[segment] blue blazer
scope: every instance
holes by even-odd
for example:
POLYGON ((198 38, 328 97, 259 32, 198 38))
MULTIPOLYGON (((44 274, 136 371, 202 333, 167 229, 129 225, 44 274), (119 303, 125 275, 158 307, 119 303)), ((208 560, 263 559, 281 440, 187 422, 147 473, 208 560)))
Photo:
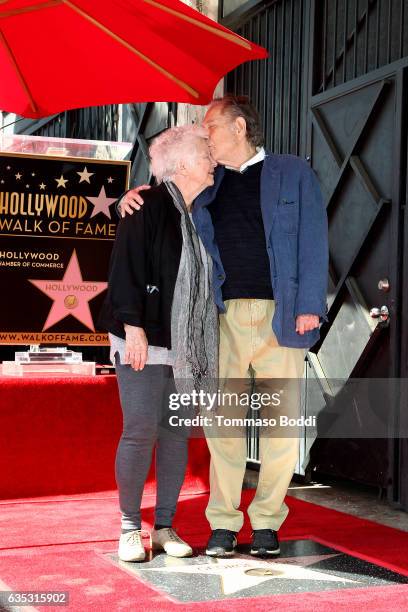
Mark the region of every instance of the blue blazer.
MULTIPOLYGON (((276 155, 267 151, 261 175, 261 207, 275 303, 275 311, 272 323, 272 328, 281 346, 309 349, 320 337, 318 328, 300 335, 295 330, 295 317, 301 314, 315 314, 326 321, 326 306, 328 271, 328 239, 327 216, 320 189, 314 172, 303 159, 290 155, 276 155)), ((225 172, 224 166, 219 166, 216 170, 213 186, 201 193, 194 202, 193 219, 200 238, 213 260, 213 284, 216 303, 220 312, 225 312, 221 288, 226 277, 215 238, 211 216, 207 207, 214 200, 225 172)))

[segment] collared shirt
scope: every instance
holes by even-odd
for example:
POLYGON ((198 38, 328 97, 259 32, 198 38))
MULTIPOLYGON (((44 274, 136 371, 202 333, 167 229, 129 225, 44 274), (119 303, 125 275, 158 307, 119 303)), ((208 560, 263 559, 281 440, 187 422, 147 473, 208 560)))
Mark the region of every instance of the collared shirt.
POLYGON ((233 168, 229 166, 225 166, 226 169, 230 170, 234 170, 242 173, 245 169, 251 165, 255 164, 264 160, 265 156, 265 151, 264 147, 257 147, 257 153, 252 157, 241 165, 240 168, 233 168))

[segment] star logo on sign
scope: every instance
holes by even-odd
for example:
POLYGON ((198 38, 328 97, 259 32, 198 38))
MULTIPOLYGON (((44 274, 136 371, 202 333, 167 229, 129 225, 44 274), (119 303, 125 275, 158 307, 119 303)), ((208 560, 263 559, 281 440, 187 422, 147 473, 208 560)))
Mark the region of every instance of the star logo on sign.
POLYGON ((338 554, 324 554, 299 557, 291 557, 268 561, 240 558, 232 559, 214 558, 208 563, 178 565, 177 561, 171 566, 172 561, 166 560, 166 567, 154 567, 146 568, 138 567, 138 571, 144 571, 189 574, 196 574, 201 576, 212 575, 218 575, 221 579, 221 590, 224 595, 229 595, 258 585, 266 581, 276 579, 303 580, 311 580, 331 582, 356 583, 357 581, 311 569, 307 569, 308 566, 340 555, 338 554))
POLYGON ((99 195, 96 197, 92 197, 86 196, 89 201, 93 204, 94 208, 90 217, 91 218, 95 216, 99 213, 103 214, 111 220, 110 210, 109 212, 109 206, 113 203, 117 201, 117 198, 108 198, 106 195, 105 188, 106 187, 102 186, 99 195))
POLYGON ((84 182, 88 182, 90 185, 90 177, 94 175, 94 173, 89 173, 87 170, 86 166, 85 166, 83 171, 82 172, 78 172, 76 173, 80 176, 80 180, 79 183, 84 182))
POLYGON ((20 180, 22 178, 22 174, 18 173, 15 175, 16 180, 20 180))
POLYGON ((41 190, 45 190, 46 186, 44 183, 41 183, 39 186, 41 190))
POLYGON ((66 188, 66 184, 68 181, 66 178, 65 180, 62 174, 61 176, 58 180, 58 178, 53 179, 56 181, 57 181, 57 188, 61 187, 66 188))
POLYGON ((107 282, 85 281, 83 279, 75 249, 66 268, 63 279, 51 280, 36 280, 28 279, 31 283, 51 299, 53 302, 47 318, 43 327, 43 331, 54 325, 69 315, 73 316, 84 325, 93 331, 95 330, 89 306, 89 302, 107 288, 107 282))
POLYGON ((108 177, 107 182, 111 184, 113 183, 114 179, 112 177, 108 177))

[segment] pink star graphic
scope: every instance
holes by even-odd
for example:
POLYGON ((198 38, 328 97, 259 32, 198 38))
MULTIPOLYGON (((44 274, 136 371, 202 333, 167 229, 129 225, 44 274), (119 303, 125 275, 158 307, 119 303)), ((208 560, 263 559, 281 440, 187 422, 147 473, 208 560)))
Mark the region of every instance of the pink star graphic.
POLYGON ((92 197, 86 196, 89 201, 94 205, 94 209, 89 217, 91 218, 95 216, 99 213, 102 213, 110 219, 111 219, 110 210, 109 212, 109 207, 113 202, 117 201, 117 198, 108 198, 106 195, 105 188, 106 187, 102 186, 99 195, 96 197, 92 197))
POLYGON ((89 302, 107 288, 107 282, 83 281, 78 259, 74 249, 67 267, 64 276, 61 280, 28 280, 50 298, 54 301, 53 302, 46 321, 43 328, 43 331, 70 315, 74 317, 94 332, 95 330, 89 306, 89 302))

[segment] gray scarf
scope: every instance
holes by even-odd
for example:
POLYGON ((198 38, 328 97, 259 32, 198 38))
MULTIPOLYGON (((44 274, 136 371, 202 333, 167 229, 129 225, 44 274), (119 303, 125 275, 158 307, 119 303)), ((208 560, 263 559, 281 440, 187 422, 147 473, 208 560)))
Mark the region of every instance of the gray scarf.
POLYGON ((176 387, 179 393, 189 393, 203 389, 209 392, 217 386, 218 366, 218 317, 212 290, 212 260, 203 248, 189 215, 182 194, 173 182, 164 182, 181 216, 181 226, 183 246, 173 299, 171 315, 171 328, 172 350, 174 357, 173 369, 176 387))

